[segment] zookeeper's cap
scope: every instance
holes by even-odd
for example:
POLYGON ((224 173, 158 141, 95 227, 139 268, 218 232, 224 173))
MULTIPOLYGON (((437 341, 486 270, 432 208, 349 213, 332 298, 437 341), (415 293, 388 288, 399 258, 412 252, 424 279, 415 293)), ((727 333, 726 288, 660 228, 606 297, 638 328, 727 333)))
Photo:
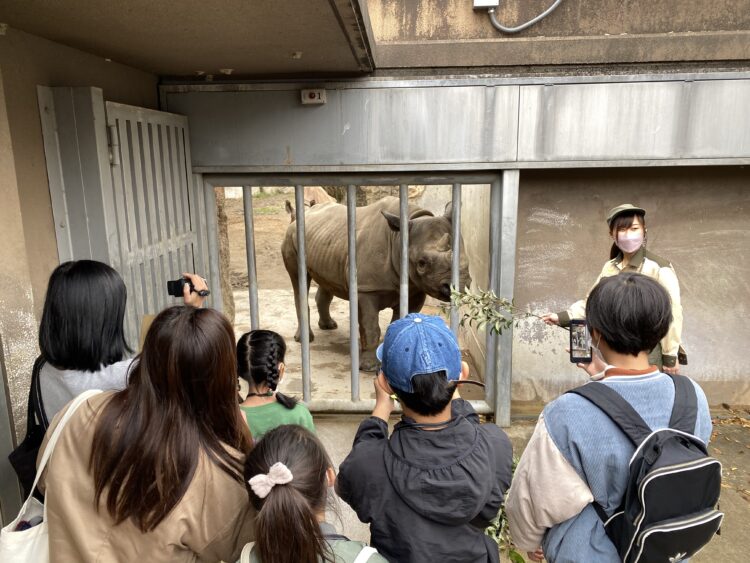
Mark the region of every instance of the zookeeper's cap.
POLYGON ((408 393, 413 393, 412 378, 416 375, 445 371, 448 381, 455 381, 459 379, 462 367, 460 350, 455 336, 440 317, 414 313, 392 323, 387 330, 382 344, 377 348, 376 355, 381 364, 381 368, 388 382, 392 387, 408 393))
POLYGON ((644 215, 646 213, 644 209, 633 205, 634 204, 626 203, 615 207, 610 210, 607 216, 607 224, 611 225, 612 221, 619 215, 623 213, 629 212, 633 212, 640 213, 644 215))

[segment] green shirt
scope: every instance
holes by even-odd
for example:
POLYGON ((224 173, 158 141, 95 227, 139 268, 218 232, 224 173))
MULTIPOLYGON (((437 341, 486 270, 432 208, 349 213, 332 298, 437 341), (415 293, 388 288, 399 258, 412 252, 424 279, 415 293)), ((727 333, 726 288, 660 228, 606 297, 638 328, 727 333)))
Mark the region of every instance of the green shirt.
POLYGON ((267 432, 281 425, 294 424, 302 426, 315 433, 315 429, 311 415, 306 406, 301 403, 297 403, 294 408, 288 409, 278 402, 275 401, 264 405, 254 406, 240 406, 245 416, 254 440, 258 440, 267 432))

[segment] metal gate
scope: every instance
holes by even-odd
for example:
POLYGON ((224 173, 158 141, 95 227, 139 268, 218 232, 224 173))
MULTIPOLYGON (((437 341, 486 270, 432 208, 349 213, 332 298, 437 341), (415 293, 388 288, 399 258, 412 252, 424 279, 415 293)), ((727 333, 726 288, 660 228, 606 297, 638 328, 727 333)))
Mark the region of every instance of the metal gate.
POLYGON ((166 281, 179 278, 183 272, 198 272, 208 277, 205 266, 207 249, 202 235, 206 227, 197 219, 206 217, 202 190, 195 190, 191 169, 187 117, 108 102, 106 109, 111 155, 113 198, 111 211, 116 225, 119 261, 116 267, 123 277, 129 292, 126 320, 126 328, 130 342, 134 342, 144 314, 154 314, 176 301, 166 293, 166 281))
MULTIPOLYGON (((109 264, 121 274, 128 291, 125 325, 127 341, 133 346, 137 345, 143 315, 154 314, 166 306, 181 302, 166 295, 166 280, 179 278, 184 271, 197 271, 208 278, 208 250, 204 193, 201 182, 192 173, 187 118, 183 116, 104 101, 99 88, 39 87, 38 94, 50 190, 60 262, 81 259, 95 259, 109 264)), ((219 281, 208 280, 214 288, 219 281)))
MULTIPOLYGON (((309 321, 307 307, 300 307, 300 315, 303 399, 314 412, 370 412, 375 401, 361 399, 359 384, 359 344, 356 239, 356 191, 360 185, 399 186, 401 223, 408 223, 408 204, 407 191, 409 185, 452 185, 453 219, 452 254, 452 283, 457 286, 459 275, 459 239, 461 220, 461 194, 464 185, 490 184, 490 227, 489 288, 502 297, 512 299, 515 270, 516 228, 519 171, 505 171, 500 174, 478 173, 403 175, 384 174, 362 175, 307 176, 203 175, 203 181, 207 202, 209 229, 215 220, 214 186, 243 186, 251 329, 260 328, 251 188, 255 186, 293 186, 295 190, 295 217, 298 246, 299 303, 307 303, 308 283, 306 272, 304 194, 305 186, 335 185, 346 186, 349 296, 351 369, 350 374, 351 399, 316 399, 311 392, 309 321)), ((510 424, 510 401, 512 330, 506 330, 499 337, 488 333, 486 337, 485 376, 485 399, 471 402, 479 413, 495 413, 496 423, 506 426, 510 424)), ((400 298, 400 317, 408 312, 409 277, 408 248, 408 230, 401 239, 400 298)), ((451 330, 458 331, 459 313, 452 307, 450 318, 451 330)), ((214 236, 209 236, 211 258, 219 256, 214 236)), ((211 259, 212 276, 218 279, 218 260, 211 259)))

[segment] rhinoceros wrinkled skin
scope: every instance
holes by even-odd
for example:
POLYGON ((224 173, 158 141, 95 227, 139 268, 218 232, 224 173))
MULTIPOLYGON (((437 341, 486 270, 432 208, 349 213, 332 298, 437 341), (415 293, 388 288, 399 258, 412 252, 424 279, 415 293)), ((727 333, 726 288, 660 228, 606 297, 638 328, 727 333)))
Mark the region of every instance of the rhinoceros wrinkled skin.
MULTIPOLYGON (((356 219, 358 300, 360 343, 360 370, 371 371, 377 367, 375 352, 381 333, 378 320, 378 312, 389 307, 393 309, 393 320, 398 318, 401 244, 399 209, 399 198, 387 197, 371 205, 357 208, 356 219)), ((308 280, 313 279, 319 286, 315 298, 319 314, 319 328, 326 330, 337 328, 337 323, 331 318, 329 308, 334 296, 348 301, 347 206, 335 203, 314 205, 305 212, 305 225, 308 280)), ((409 312, 417 312, 422 308, 427 294, 444 302, 450 300, 451 268, 451 208, 449 204, 444 215, 437 217, 430 212, 413 205, 409 205, 409 261, 410 265, 409 312)), ((298 326, 295 341, 300 339, 300 308, 298 279, 296 223, 292 223, 288 228, 282 245, 282 256, 294 289, 298 326)), ((460 289, 470 283, 468 265, 461 240, 460 289)), ((311 329, 310 340, 315 338, 311 329)))

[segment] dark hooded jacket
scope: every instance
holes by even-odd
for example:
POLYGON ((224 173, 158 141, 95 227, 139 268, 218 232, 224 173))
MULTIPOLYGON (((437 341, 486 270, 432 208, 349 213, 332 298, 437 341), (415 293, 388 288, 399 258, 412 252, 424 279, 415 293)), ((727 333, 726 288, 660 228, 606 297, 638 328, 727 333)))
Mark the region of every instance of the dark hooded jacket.
POLYGON ((389 440, 387 423, 373 416, 362 422, 355 437, 353 449, 341 465, 336 486, 337 492, 356 512, 361 521, 370 524, 371 544, 392 563, 480 563, 498 561, 498 545, 484 533, 484 528, 496 517, 512 477, 512 447, 506 434, 494 424, 480 425, 478 417, 469 403, 461 399, 452 401, 452 417, 450 423, 438 430, 426 431, 406 416, 397 424, 389 440))

